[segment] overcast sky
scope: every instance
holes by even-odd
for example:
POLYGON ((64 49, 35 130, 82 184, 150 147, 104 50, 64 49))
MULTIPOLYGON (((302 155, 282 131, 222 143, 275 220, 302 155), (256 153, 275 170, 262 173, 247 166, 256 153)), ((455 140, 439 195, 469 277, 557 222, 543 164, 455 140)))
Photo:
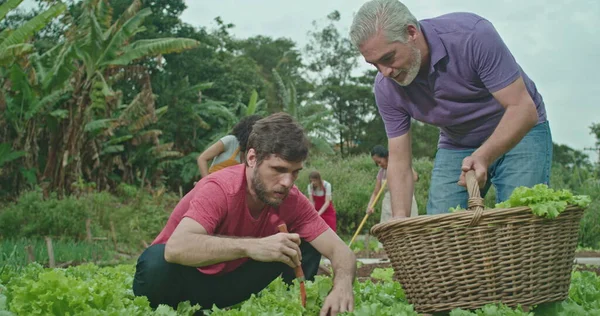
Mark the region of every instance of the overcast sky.
MULTIPOLYGON (((594 145, 594 137, 590 134, 589 126, 594 122, 600 123, 600 76, 600 33, 600 0, 566 0, 558 1, 536 0, 514 0, 492 1, 470 0, 431 0, 425 1, 407 0, 403 1, 418 19, 428 18, 455 11, 469 11, 484 16, 494 24, 524 70, 536 84, 545 101, 554 141, 580 150, 594 145)), ((235 24, 233 35, 242 38, 258 35, 290 38, 303 47, 307 40, 307 32, 313 29, 312 23, 315 19, 323 22, 327 14, 334 10, 341 11, 340 27, 347 33, 353 15, 365 0, 304 0, 300 1, 272 0, 205 0, 201 1, 186 1, 188 8, 182 15, 182 20, 196 26, 214 26, 214 17, 221 16, 225 22, 235 24)), ((597 155, 590 155, 595 160, 597 155)))

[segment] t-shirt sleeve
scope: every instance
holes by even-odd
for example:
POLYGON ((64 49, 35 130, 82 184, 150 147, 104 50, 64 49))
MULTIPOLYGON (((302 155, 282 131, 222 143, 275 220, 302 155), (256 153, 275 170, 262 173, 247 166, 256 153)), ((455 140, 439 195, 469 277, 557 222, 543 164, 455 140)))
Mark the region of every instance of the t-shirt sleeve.
POLYGON ((472 66, 478 74, 482 82, 491 93, 495 92, 504 88, 515 81, 520 75, 520 69, 514 57, 490 21, 483 19, 476 23, 474 35, 471 42, 473 56, 472 60, 473 64, 472 66))
POLYGON ((385 82, 378 76, 374 88, 375 100, 380 114, 384 123, 386 133, 388 138, 392 138, 404 135, 410 130, 410 115, 398 104, 401 100, 392 100, 386 90, 389 88, 385 82))
POLYGON ((295 233, 299 234, 301 238, 305 239, 308 242, 310 242, 326 231, 329 227, 314 207, 306 197, 300 194, 297 197, 296 207, 293 211, 296 215, 293 220, 289 225, 288 229, 290 233, 295 233))
POLYGON ((226 195, 220 186, 216 182, 210 181, 205 183, 202 187, 197 189, 197 194, 190 202, 190 207, 183 217, 188 217, 194 220, 203 226, 209 235, 212 235, 217 227, 221 224, 226 215, 227 200, 226 195))
POLYGON ((309 183, 307 186, 307 191, 309 196, 312 195, 312 185, 309 183))
POLYGON ((236 137, 233 135, 226 135, 220 139, 223 143, 225 147, 225 152, 227 152, 229 148, 236 147, 238 146, 238 142, 236 137))
POLYGON ((329 182, 325 182, 324 184, 325 190, 325 195, 327 196, 331 196, 332 194, 332 188, 330 183, 329 182))

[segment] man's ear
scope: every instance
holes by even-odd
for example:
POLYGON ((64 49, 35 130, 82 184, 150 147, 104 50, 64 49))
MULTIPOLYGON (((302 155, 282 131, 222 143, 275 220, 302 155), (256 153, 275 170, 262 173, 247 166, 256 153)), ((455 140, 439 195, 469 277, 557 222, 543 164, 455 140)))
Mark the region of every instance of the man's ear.
POLYGON ((419 34, 418 29, 413 25, 408 25, 407 27, 407 31, 408 39, 414 41, 415 41, 417 37, 419 34))
POLYGON ((249 148, 246 155, 246 163, 248 167, 253 168, 256 166, 257 159, 256 152, 254 148, 249 148))

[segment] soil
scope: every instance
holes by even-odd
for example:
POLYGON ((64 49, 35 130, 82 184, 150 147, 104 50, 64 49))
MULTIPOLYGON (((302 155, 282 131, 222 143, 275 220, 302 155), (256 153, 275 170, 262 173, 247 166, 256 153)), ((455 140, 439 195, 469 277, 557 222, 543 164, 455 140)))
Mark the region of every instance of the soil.
POLYGON ((387 255, 383 250, 377 251, 359 250, 361 251, 355 251, 355 254, 357 258, 383 258, 387 259, 387 255))
POLYGON ((576 265, 576 269, 580 271, 590 271, 596 273, 596 275, 600 276, 600 266, 584 265, 576 265))
MULTIPOLYGON (((385 263, 369 264, 362 264, 357 270, 356 276, 358 281, 363 282, 367 280, 371 280, 373 282, 378 282, 378 280, 372 279, 370 276, 375 268, 391 268, 392 266, 390 262, 383 262, 385 263)), ((328 271, 331 267, 328 265, 321 265, 323 269, 319 269, 317 275, 330 275, 328 271)))
POLYGON ((575 253, 575 257, 580 258, 587 258, 600 257, 600 251, 579 251, 575 253))
MULTIPOLYGON (((391 262, 387 262, 374 264, 364 264, 360 266, 357 270, 356 276, 358 281, 363 282, 367 280, 370 280, 374 282, 378 282, 378 280, 375 280, 370 277, 371 274, 375 268, 392 268, 391 262)), ((575 268, 580 271, 590 271, 595 273, 600 277, 600 266, 584 265, 575 265, 575 268)), ((317 275, 328 274, 325 271, 320 269, 317 275)), ((323 266, 329 269, 331 268, 328 266, 323 266)))

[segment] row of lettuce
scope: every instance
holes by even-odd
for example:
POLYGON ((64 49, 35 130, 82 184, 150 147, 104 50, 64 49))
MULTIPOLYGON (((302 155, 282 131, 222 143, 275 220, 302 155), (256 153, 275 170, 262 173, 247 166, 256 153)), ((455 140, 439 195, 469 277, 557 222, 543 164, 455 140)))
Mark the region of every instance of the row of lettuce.
MULTIPOLYGON (((134 297, 131 287, 134 273, 134 265, 121 265, 110 267, 101 267, 91 264, 87 264, 61 269, 44 268, 38 264, 31 264, 19 271, 8 268, 0 269, 0 316, 19 315, 190 315, 201 309, 208 315, 318 315, 325 298, 332 288, 332 278, 318 275, 314 282, 306 282, 307 306, 302 308, 299 298, 299 287, 297 283, 288 288, 279 278, 272 282, 266 289, 242 303, 227 309, 220 309, 216 307, 192 305, 188 302, 183 302, 175 309, 165 305, 152 310, 146 297, 134 297)), ((587 271, 574 271, 567 301, 541 305, 528 312, 523 311, 520 307, 511 308, 501 304, 491 304, 474 311, 469 311, 458 309, 451 311, 450 316, 479 315, 514 315, 600 315, 600 278, 595 273, 587 271)), ((354 282, 355 310, 347 315, 419 315, 407 300, 400 284, 392 280, 393 272, 391 268, 374 270, 369 280, 354 282)))

